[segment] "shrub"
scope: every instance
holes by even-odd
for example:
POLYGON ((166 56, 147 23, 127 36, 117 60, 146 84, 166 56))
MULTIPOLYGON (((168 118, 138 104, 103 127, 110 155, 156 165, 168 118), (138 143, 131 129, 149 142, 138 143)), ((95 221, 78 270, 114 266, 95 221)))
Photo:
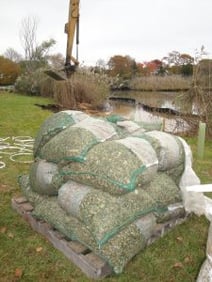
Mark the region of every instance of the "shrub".
POLYGON ((41 96, 48 97, 52 97, 53 95, 53 86, 54 82, 45 74, 43 69, 38 69, 34 72, 30 73, 25 73, 18 77, 18 78, 15 84, 15 88, 18 92, 30 95, 41 96))
POLYGON ((0 85, 9 85, 14 84, 17 78, 20 73, 20 68, 18 64, 8 59, 3 57, 4 56, 0 56, 0 85))
MULTIPOLYGON (((208 136, 212 136, 212 114, 211 110, 212 106, 212 98, 211 91, 212 79, 211 75, 212 67, 212 60, 208 59, 204 59, 199 62, 194 68, 193 78, 192 85, 188 91, 180 98, 183 105, 191 109, 191 113, 194 108, 199 121, 205 122, 207 126, 206 127, 207 132, 208 136)), ((198 128, 198 122, 195 127, 198 128)))
POLYGON ((43 69, 39 69, 34 72, 30 74, 28 73, 23 74, 18 78, 16 82, 15 87, 18 92, 33 95, 47 97, 53 97, 58 104, 63 108, 77 108, 80 103, 86 103, 90 104, 93 108, 97 108, 101 106, 104 102, 106 98, 109 94, 109 81, 108 77, 104 74, 100 74, 92 72, 88 70, 81 69, 74 73, 70 79, 63 81, 56 81, 50 78, 45 74, 43 69))
POLYGON ((109 94, 109 81, 106 75, 94 73, 88 70, 81 69, 76 73, 72 75, 72 76, 69 80, 60 82, 55 82, 54 89, 54 97, 57 103, 66 108, 77 108, 80 103, 86 103, 90 104, 93 108, 97 108, 102 106, 106 98, 109 94))

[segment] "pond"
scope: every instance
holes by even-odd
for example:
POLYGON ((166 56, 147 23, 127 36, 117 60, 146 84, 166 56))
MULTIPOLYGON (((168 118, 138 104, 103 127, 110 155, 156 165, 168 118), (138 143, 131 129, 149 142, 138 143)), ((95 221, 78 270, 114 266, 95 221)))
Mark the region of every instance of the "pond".
MULTIPOLYGON (((182 105, 177 104, 176 97, 183 94, 182 92, 158 92, 136 91, 117 91, 111 93, 110 99, 108 101, 108 108, 112 114, 120 115, 133 120, 153 123, 160 121, 163 126, 164 131, 170 132, 174 133, 183 132, 190 130, 190 126, 187 121, 180 113, 180 115, 172 114, 176 112, 183 113, 188 113, 188 110, 183 109, 182 105), (155 110, 156 109, 164 109, 160 112, 155 110), (168 114, 164 112, 170 112, 168 114)), ((192 107, 189 108, 189 114, 193 113, 192 112, 192 107)))

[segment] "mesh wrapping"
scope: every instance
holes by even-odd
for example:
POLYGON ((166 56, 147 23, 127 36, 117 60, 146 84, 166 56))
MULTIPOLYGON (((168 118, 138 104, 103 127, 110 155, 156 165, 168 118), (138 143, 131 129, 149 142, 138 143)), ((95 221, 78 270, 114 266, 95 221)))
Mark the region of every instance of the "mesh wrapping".
POLYGON ((77 240, 87 246, 95 253, 107 261, 112 267, 115 273, 121 273, 124 267, 138 252, 144 248, 148 240, 155 231, 158 223, 165 222, 173 218, 186 216, 178 183, 184 170, 184 149, 179 138, 172 135, 157 131, 148 131, 138 122, 130 121, 118 116, 113 116, 105 118, 92 118, 80 111, 64 111, 53 115, 44 122, 39 131, 35 140, 34 151, 35 160, 30 169, 29 176, 23 176, 18 179, 23 193, 34 208, 33 215, 46 221, 53 226, 71 240, 77 240))

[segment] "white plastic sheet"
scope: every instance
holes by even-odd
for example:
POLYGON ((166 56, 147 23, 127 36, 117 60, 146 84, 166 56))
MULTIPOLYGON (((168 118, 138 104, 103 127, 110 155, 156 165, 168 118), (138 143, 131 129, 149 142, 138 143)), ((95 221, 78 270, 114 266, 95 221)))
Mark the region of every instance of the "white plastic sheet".
POLYGON ((180 139, 184 147, 185 155, 185 169, 180 182, 180 187, 182 192, 185 209, 189 212, 193 212, 197 215, 205 215, 210 222, 211 222, 208 235, 206 254, 206 259, 201 268, 196 282, 212 282, 212 200, 204 195, 204 192, 212 192, 212 184, 205 184, 201 185, 199 179, 194 172, 192 168, 192 154, 190 148, 184 140, 181 137, 180 139))

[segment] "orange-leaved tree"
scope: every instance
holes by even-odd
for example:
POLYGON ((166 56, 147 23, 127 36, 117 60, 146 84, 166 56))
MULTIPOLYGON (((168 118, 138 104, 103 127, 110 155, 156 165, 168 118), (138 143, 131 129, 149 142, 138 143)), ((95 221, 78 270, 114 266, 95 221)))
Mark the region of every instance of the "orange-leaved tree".
POLYGON ((112 57, 111 57, 109 61, 108 60, 109 74, 112 76, 116 76, 118 75, 124 79, 128 79, 132 77, 135 73, 137 68, 135 60, 133 59, 129 56, 116 55, 112 57))
POLYGON ((9 85, 14 84, 17 78, 20 73, 20 66, 16 63, 2 56, 0 56, 0 85, 9 85))

